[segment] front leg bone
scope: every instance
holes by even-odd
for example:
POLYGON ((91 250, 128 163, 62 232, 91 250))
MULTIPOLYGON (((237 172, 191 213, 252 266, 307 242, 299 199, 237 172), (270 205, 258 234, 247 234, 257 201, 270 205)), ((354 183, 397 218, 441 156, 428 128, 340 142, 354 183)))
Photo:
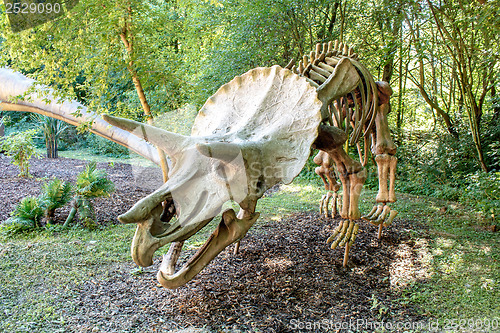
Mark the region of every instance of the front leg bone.
POLYGON ((367 177, 366 169, 363 168, 361 171, 349 175, 350 191, 349 210, 348 215, 349 219, 359 219, 361 215, 359 209, 359 200, 362 190, 365 181, 367 177))

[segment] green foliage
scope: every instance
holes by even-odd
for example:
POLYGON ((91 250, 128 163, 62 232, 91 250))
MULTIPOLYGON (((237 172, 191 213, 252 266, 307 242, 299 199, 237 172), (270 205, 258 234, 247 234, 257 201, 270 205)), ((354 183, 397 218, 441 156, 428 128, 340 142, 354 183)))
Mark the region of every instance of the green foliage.
POLYGON ((500 172, 488 173, 478 171, 478 172, 468 175, 465 180, 467 186, 460 193, 459 201, 465 205, 470 206, 481 212, 486 220, 495 223, 500 223, 500 172))
POLYGON ((53 221, 56 210, 64 206, 72 200, 72 208, 68 217, 63 227, 67 227, 72 221, 78 211, 81 222, 88 228, 93 228, 96 226, 95 221, 93 202, 94 198, 109 196, 115 189, 113 182, 107 178, 106 170, 100 169, 96 169, 96 162, 91 162, 86 166, 85 170, 78 174, 75 186, 73 186, 68 182, 59 179, 55 179, 43 185, 41 193, 38 197, 29 196, 21 200, 12 213, 10 218, 5 222, 0 225, 2 233, 11 235, 22 232, 31 230, 41 226, 42 217, 45 217, 46 226, 50 225, 53 221))
POLYGON ((90 199, 104 196, 108 196, 113 192, 115 188, 113 182, 107 178, 107 172, 103 169, 97 169, 96 162, 92 162, 86 165, 85 170, 78 174, 75 187, 75 191, 77 196, 84 197, 90 199))
POLYGON ((32 157, 36 157, 35 147, 33 142, 33 138, 37 132, 34 128, 23 132, 15 133, 10 134, 10 135, 0 139, 0 148, 4 151, 6 155, 12 158, 12 163, 18 166, 20 170, 19 177, 32 177, 29 171, 29 161, 32 157))
POLYGON ((8 220, 1 224, 1 231, 3 234, 12 235, 16 233, 19 233, 33 229, 40 226, 40 222, 43 216, 44 210, 41 202, 39 198, 31 196, 29 196, 22 199, 11 214, 11 216, 8 220))
POLYGON ((86 146, 89 150, 89 151, 98 155, 103 155, 113 157, 123 157, 129 155, 129 149, 123 146, 116 143, 93 134, 90 134, 85 137, 86 146))
POLYGON ((121 111, 120 104, 126 104, 130 110, 130 102, 134 101, 136 106, 140 107, 131 78, 131 71, 136 71, 146 95, 152 102, 153 113, 178 108, 184 101, 184 87, 186 83, 179 64, 183 57, 178 34, 182 34, 182 12, 176 2, 153 2, 133 0, 126 3, 108 0, 103 1, 85 0, 78 3, 67 16, 35 28, 13 34, 7 27, 6 18, 0 21, 6 27, 0 29, 1 35, 5 40, 0 49, 2 55, 0 59, 8 59, 13 69, 30 71, 36 79, 55 88, 56 97, 80 98, 90 108, 98 112, 121 111), (133 49, 129 55, 119 35, 125 30, 126 37, 133 39, 133 49))
POLYGON ((64 227, 68 227, 73 220, 78 211, 80 219, 86 227, 91 228, 95 227, 95 220, 93 203, 93 199, 100 197, 109 197, 115 189, 113 182, 107 178, 106 170, 102 169, 96 169, 96 162, 91 162, 86 166, 85 170, 78 174, 75 186, 75 194, 72 203, 72 209, 64 224, 64 227))
POLYGON ((61 135, 68 127, 68 125, 61 121, 56 119, 37 114, 32 114, 33 120, 42 128, 46 146, 47 154, 47 158, 58 158, 58 141, 61 135))
POLYGON ((45 214, 49 223, 54 216, 55 210, 60 208, 64 206, 72 199, 73 193, 73 189, 71 184, 60 179, 56 179, 44 184, 42 188, 42 193, 40 199, 45 210, 45 214))
POLYGON ((12 235, 23 232, 29 231, 41 226, 42 218, 45 217, 47 223, 52 223, 53 218, 56 210, 67 204, 72 199, 72 187, 70 183, 59 179, 55 179, 42 186, 41 194, 37 197, 29 196, 22 199, 15 208, 9 219, 0 225, 1 232, 5 234, 12 235))

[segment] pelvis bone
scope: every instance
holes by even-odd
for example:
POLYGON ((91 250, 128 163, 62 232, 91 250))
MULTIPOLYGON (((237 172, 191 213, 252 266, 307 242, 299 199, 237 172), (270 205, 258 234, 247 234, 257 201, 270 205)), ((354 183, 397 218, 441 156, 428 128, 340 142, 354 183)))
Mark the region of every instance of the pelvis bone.
POLYGON ((317 97, 316 89, 310 86, 306 80, 279 66, 268 68, 259 68, 252 70, 221 87, 205 104, 198 114, 190 136, 184 136, 168 132, 152 126, 125 119, 105 116, 105 120, 113 125, 126 130, 163 149, 173 162, 168 181, 156 191, 139 201, 128 212, 118 217, 122 223, 138 223, 131 250, 134 261, 141 266, 151 266, 154 252, 159 248, 169 243, 175 243, 165 258, 158 274, 159 283, 168 288, 175 288, 188 282, 227 246, 243 237, 259 215, 255 210, 256 203, 266 190, 279 182, 290 183, 303 167, 309 155, 311 146, 316 138, 321 120, 321 103, 317 97), (241 209, 237 216, 233 210, 223 212, 221 223, 198 252, 175 274, 174 269, 183 242, 201 229, 220 213, 224 203, 231 200, 239 204, 241 209))

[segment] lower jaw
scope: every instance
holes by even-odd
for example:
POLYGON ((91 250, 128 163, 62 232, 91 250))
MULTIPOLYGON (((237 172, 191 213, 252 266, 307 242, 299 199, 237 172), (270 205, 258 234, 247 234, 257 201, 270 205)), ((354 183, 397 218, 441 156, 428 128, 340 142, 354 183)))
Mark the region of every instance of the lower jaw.
POLYGON ((174 242, 168 254, 164 256, 157 277, 161 285, 169 289, 175 289, 187 283, 199 273, 214 258, 229 245, 242 238, 257 219, 259 215, 258 213, 253 214, 247 219, 238 219, 233 210, 228 210, 223 213, 222 219, 218 226, 203 245, 188 261, 178 272, 174 273, 176 263, 180 255, 180 251, 182 247, 182 242, 174 242))

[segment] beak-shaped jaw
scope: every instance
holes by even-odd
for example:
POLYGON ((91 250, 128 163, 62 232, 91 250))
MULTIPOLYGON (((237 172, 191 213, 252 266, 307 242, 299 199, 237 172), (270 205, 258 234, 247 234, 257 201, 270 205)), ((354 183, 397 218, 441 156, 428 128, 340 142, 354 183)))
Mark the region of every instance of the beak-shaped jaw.
POLYGON ((118 217, 119 221, 123 223, 137 223, 137 229, 132 243, 131 252, 134 261, 139 265, 144 267, 152 265, 152 258, 157 249, 169 243, 182 241, 190 237, 213 219, 220 211, 220 207, 214 199, 213 202, 205 190, 191 196, 191 202, 187 202, 181 199, 179 204, 173 199, 182 195, 191 180, 189 178, 184 181, 178 182, 180 177, 170 179, 170 180, 153 193, 139 201, 126 213, 118 217))
POLYGON ((201 142, 183 151, 179 156, 178 162, 171 172, 171 178, 159 189, 136 203, 130 210, 117 218, 123 223, 138 223, 131 249, 133 259, 139 266, 149 266, 153 264, 153 257, 156 250, 171 242, 176 255, 167 256, 158 277, 162 285, 168 288, 175 288, 186 283, 200 271, 219 253, 227 246, 240 239, 257 219, 258 214, 253 213, 237 218, 232 210, 225 212, 219 226, 203 246, 180 271, 174 274, 176 261, 179 257, 183 241, 195 234, 221 212, 223 204, 229 200, 245 201, 248 194, 248 187, 242 188, 234 185, 242 182, 247 184, 245 162, 239 145, 221 142, 201 142))

